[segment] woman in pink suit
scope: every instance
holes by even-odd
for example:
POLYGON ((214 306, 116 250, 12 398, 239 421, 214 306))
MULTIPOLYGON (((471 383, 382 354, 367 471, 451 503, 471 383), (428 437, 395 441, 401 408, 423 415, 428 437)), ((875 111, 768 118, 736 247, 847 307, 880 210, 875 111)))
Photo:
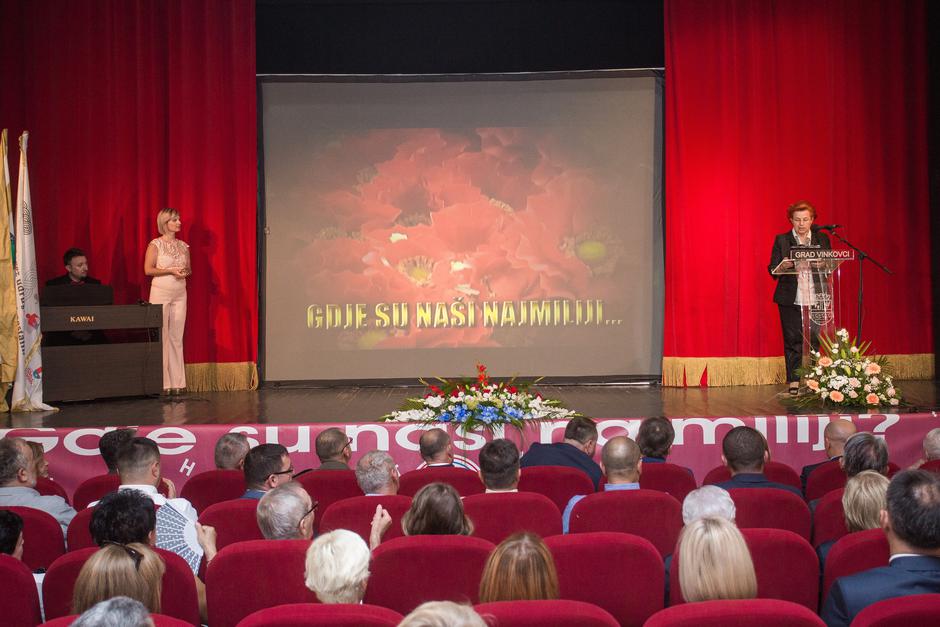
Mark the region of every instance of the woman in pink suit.
POLYGON ((157 215, 157 225, 160 236, 149 243, 146 251, 144 271, 147 276, 153 276, 149 300, 152 304, 163 304, 162 344, 163 348, 163 380, 164 394, 179 395, 186 387, 186 382, 183 352, 183 340, 187 303, 186 279, 191 273, 190 256, 187 244, 177 238, 177 234, 181 229, 180 213, 174 208, 164 208, 157 215))

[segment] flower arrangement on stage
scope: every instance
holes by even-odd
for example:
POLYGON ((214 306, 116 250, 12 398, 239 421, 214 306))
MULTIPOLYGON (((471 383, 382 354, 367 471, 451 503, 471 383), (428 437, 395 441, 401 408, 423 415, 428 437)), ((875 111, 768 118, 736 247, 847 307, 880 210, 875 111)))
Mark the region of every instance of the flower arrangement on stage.
POLYGON ((560 401, 545 399, 538 393, 533 394, 529 389, 542 378, 529 383, 512 379, 507 382, 494 382, 489 379, 485 365, 477 364, 478 377, 455 380, 437 379, 437 385, 420 379, 428 388, 428 392, 423 398, 409 398, 400 409, 381 417, 385 421, 455 424, 462 432, 472 431, 479 428, 490 430, 498 426, 512 425, 521 429, 529 421, 568 419, 581 414, 563 407, 560 401))
POLYGON ((897 406, 902 403, 900 391, 894 386, 892 377, 888 372, 888 359, 882 356, 871 356, 867 354, 871 342, 858 343, 857 338, 850 338, 847 330, 843 328, 837 331, 834 338, 820 335, 820 351, 812 351, 812 365, 798 370, 808 391, 798 396, 794 402, 801 407, 817 406, 821 402, 823 406, 874 408, 880 406, 897 406))

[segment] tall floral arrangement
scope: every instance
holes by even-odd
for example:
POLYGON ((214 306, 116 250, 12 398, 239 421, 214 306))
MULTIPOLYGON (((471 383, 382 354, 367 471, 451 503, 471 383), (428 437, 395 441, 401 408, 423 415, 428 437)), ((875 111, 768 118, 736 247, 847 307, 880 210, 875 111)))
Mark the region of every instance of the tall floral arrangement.
POLYGON ((422 397, 408 399, 399 410, 392 412, 381 417, 383 421, 455 424, 459 430, 466 432, 481 428, 488 430, 509 424, 521 428, 529 421, 565 419, 580 415, 576 412, 563 407, 560 401, 543 398, 540 393, 533 393, 529 388, 542 379, 531 382, 522 382, 512 379, 507 382, 490 381, 485 364, 477 364, 477 377, 452 380, 436 378, 437 383, 429 383, 421 378, 422 383, 427 386, 427 393, 422 397))
POLYGON ((801 375, 807 390, 793 401, 800 407, 821 406, 874 408, 880 406, 898 406, 901 402, 901 392, 894 386, 893 377, 889 372, 887 357, 869 355, 870 342, 859 343, 857 338, 851 338, 845 328, 837 330, 833 339, 824 335, 820 336, 820 351, 812 351, 812 364, 796 372, 801 375))

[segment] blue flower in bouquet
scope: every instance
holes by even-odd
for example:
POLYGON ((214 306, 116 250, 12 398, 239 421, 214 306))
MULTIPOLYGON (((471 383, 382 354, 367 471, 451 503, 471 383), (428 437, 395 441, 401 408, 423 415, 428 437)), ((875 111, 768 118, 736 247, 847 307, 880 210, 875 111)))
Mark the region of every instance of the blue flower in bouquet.
POLYGON ((490 424, 495 421, 498 421, 499 417, 498 408, 491 406, 486 406, 482 408, 480 414, 480 418, 484 423, 490 424))
POLYGON ((523 419, 524 415, 523 411, 519 408, 510 406, 505 408, 504 412, 509 420, 519 420, 523 419))
POLYGON ((442 422, 450 422, 453 418, 453 416, 448 412, 444 412, 438 416, 438 420, 442 422))
POLYGON ((458 423, 459 422, 465 422, 470 413, 466 405, 462 403, 457 405, 453 410, 454 415, 458 423))

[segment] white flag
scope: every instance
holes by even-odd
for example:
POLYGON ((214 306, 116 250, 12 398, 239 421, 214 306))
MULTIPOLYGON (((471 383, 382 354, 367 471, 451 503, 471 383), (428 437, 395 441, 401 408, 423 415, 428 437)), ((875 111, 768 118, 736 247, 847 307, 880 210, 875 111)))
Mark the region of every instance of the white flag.
POLYGON ((42 368, 40 347, 41 337, 38 280, 36 266, 32 215, 28 176, 27 155, 28 132, 24 131, 19 140, 20 158, 16 206, 15 267, 14 277, 17 294, 17 313, 19 325, 18 342, 18 360, 12 400, 12 411, 47 411, 56 409, 42 403, 42 368))

